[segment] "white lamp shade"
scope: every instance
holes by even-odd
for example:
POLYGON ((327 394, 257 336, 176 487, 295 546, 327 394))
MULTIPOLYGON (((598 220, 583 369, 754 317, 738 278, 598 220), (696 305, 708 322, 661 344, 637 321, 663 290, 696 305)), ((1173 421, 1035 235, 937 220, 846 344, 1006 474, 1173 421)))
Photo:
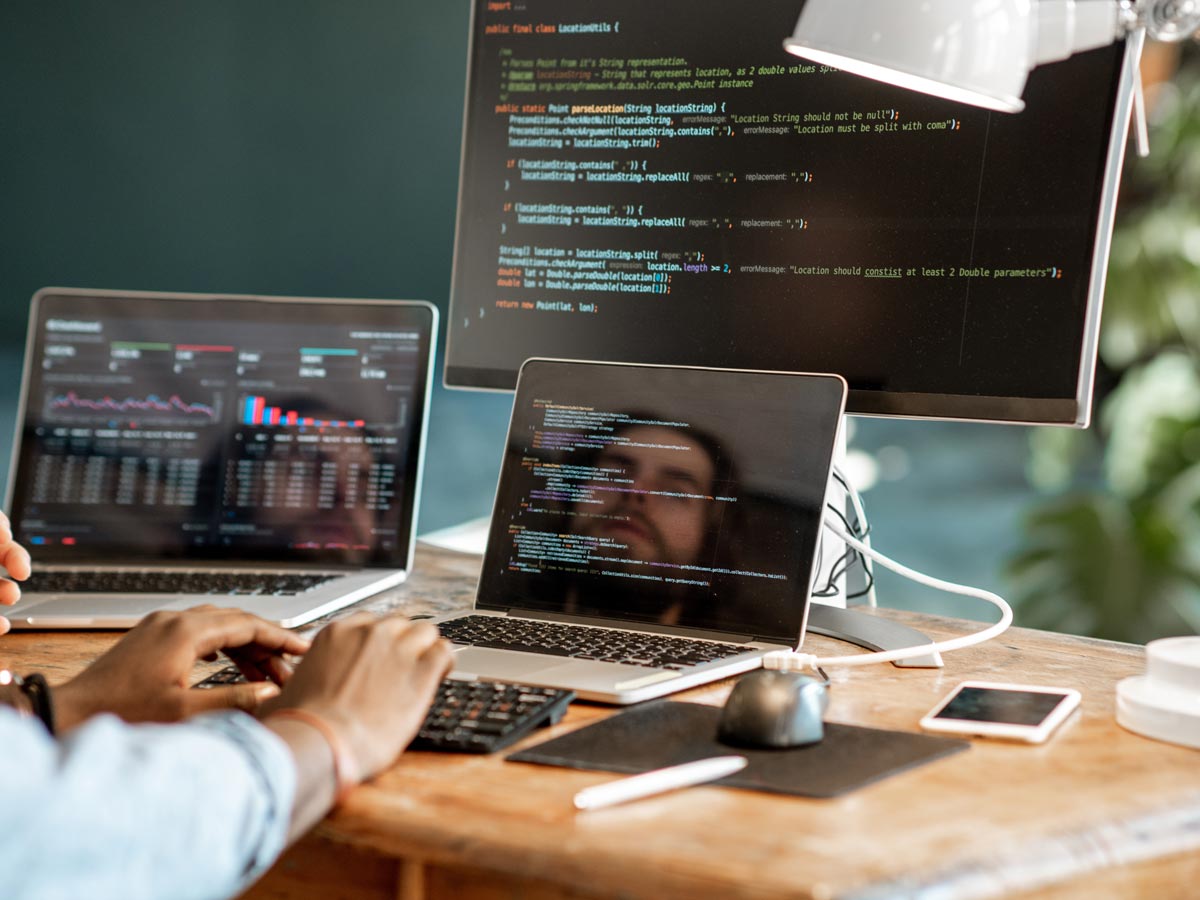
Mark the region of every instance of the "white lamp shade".
POLYGON ((960 102, 1016 113, 1025 107, 1020 98, 1030 70, 1036 65, 1037 29, 1033 0, 807 0, 792 36, 783 43, 788 52, 825 65, 960 102))

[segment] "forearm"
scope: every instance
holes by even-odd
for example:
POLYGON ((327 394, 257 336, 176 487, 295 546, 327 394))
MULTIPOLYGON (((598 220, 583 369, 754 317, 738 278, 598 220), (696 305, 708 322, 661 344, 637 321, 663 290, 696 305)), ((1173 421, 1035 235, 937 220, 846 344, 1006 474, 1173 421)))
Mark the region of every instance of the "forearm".
POLYGON ((287 745, 295 763, 296 775, 296 786, 287 839, 289 844, 306 832, 325 816, 333 804, 335 792, 334 760, 331 748, 319 732, 303 722, 281 718, 268 718, 264 724, 287 745))

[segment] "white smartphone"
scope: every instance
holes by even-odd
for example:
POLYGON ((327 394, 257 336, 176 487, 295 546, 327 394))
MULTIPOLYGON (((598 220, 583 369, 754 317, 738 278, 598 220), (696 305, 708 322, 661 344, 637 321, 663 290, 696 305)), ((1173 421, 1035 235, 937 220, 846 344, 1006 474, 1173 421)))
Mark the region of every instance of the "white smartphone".
POLYGON ((1082 695, 1075 689, 974 681, 967 681, 960 684, 919 722, 922 728, 931 731, 1000 738, 1039 744, 1078 707, 1082 695))

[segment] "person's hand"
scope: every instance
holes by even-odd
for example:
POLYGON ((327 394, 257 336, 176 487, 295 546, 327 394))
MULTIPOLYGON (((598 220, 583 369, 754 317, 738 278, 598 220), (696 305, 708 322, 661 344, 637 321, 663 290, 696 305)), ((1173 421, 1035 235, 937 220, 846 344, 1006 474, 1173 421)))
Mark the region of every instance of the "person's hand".
MULTIPOLYGON (((0 563, 6 570, 11 579, 24 580, 31 575, 31 561, 28 552, 19 544, 15 543, 10 522, 5 514, 0 513, 0 563)), ((7 579, 0 579, 0 605, 12 606, 20 599, 20 589, 14 581, 7 579)), ((9 631, 11 623, 4 617, 0 615, 0 636, 9 631)))
POLYGON ((112 712, 128 722, 172 722, 212 709, 236 708, 253 711, 265 700, 278 694, 291 671, 281 658, 283 654, 304 654, 309 642, 282 628, 241 610, 204 606, 182 612, 161 611, 150 614, 81 674, 53 692, 59 729, 65 731, 97 712, 112 712), (189 680, 196 660, 214 657, 219 650, 234 659, 251 682, 201 690, 190 689, 189 680))
POLYGON ((311 648, 278 698, 264 705, 261 712, 269 718, 271 709, 295 708, 314 713, 335 729, 354 755, 359 771, 354 775, 361 780, 371 777, 390 765, 414 737, 432 703, 438 683, 451 670, 453 657, 449 643, 441 639, 436 628, 425 622, 414 623, 400 616, 376 618, 364 612, 333 622, 316 635, 311 648))

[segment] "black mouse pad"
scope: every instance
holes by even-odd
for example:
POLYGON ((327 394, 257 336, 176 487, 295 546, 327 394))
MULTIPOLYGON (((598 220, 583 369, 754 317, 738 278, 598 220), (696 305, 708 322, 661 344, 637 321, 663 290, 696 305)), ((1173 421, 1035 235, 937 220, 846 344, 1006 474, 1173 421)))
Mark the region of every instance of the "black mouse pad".
POLYGON ((826 722, 824 741, 807 747, 782 750, 749 749, 727 745, 716 738, 720 708, 676 701, 656 701, 632 708, 558 738, 512 754, 507 760, 582 769, 591 769, 633 774, 710 757, 735 754, 749 758, 748 767, 715 783, 719 785, 816 798, 832 798, 897 773, 968 748, 969 741, 826 722))

